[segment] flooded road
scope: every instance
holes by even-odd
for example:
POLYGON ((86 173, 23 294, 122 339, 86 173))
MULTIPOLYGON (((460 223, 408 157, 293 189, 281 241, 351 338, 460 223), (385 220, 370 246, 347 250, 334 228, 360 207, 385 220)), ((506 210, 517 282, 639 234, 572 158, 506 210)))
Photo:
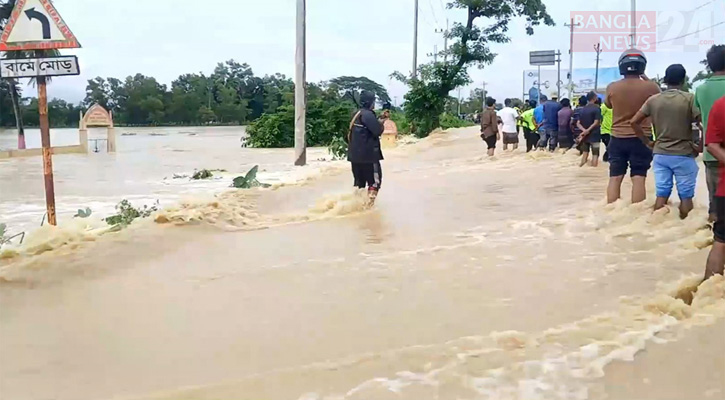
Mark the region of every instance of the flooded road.
MULTIPOLYGON (((174 204, 183 198, 201 193, 212 193, 227 188, 234 177, 245 174, 255 165, 260 165, 260 178, 271 183, 296 182, 316 173, 320 166, 318 159, 330 158, 325 149, 311 149, 309 157, 311 164, 305 168, 295 169, 289 161, 289 151, 282 149, 242 149, 240 139, 245 133, 244 127, 133 128, 116 128, 118 152, 110 155, 105 152, 105 142, 99 142, 100 152, 94 153, 94 143, 89 144, 91 153, 57 156, 53 160, 58 210, 60 221, 70 219, 79 208, 89 207, 97 214, 107 216, 121 200, 128 199, 134 205, 152 204, 157 201, 163 206, 174 204), (225 170, 214 174, 216 179, 190 182, 189 178, 197 169, 225 170)), ((16 231, 31 230, 39 226, 45 212, 42 160, 38 157, 0 160, 0 220, 16 231)), ((58 129, 51 131, 52 144, 60 146, 78 144, 78 129, 58 129)), ((0 148, 16 148, 18 139, 14 130, 0 131, 0 148)), ((40 134, 38 130, 29 130, 26 135, 28 148, 40 148, 40 134)), ((106 139, 106 129, 90 129, 89 139, 106 139)))
MULTIPOLYGON (((313 178, 279 188, 193 196, 120 233, 56 244, 51 251, 15 256, 0 262, 0 397, 11 399, 326 399, 723 399, 725 390, 725 281, 719 276, 702 285, 689 306, 679 299, 696 285, 702 273, 711 235, 705 225, 706 211, 699 205, 688 220, 680 221, 675 212, 652 214, 645 205, 604 204, 607 168, 579 168, 575 155, 511 152, 487 160, 475 127, 438 135, 385 153, 383 189, 374 210, 365 210, 362 197, 349 189, 351 178, 344 162, 320 167, 313 178)), ((214 147, 199 157, 231 166, 232 150, 214 147)), ((233 156, 265 152, 235 148, 233 156)), ((171 169, 189 170, 187 154, 185 164, 171 169)), ((697 192, 702 200, 703 179, 697 192)))

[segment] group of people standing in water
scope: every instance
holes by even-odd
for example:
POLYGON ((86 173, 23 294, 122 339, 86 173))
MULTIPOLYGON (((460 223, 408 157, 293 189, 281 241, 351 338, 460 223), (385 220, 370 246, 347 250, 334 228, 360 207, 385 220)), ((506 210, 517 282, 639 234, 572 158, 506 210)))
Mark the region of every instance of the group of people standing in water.
MULTIPOLYGON (((597 167, 602 143, 607 147, 603 160, 609 164, 608 203, 613 203, 621 198, 621 186, 628 171, 632 181, 631 203, 639 203, 646 199, 646 178, 650 169, 654 172, 656 191, 655 211, 664 208, 669 201, 675 184, 680 198, 679 211, 680 218, 687 218, 694 206, 693 201, 699 168, 696 157, 703 153, 709 199, 709 220, 713 225, 714 243, 707 261, 705 278, 724 273, 725 265, 725 45, 714 45, 707 51, 707 66, 712 75, 692 92, 682 90, 686 80, 686 69, 680 64, 669 65, 664 74, 665 90, 645 75, 647 60, 645 54, 636 49, 627 50, 619 57, 619 67, 622 79, 610 84, 602 97, 594 91, 578 98, 573 108, 570 99, 540 97, 539 102, 530 101, 523 112, 513 107, 513 99, 506 99, 501 110, 495 111, 496 100, 489 97, 480 116, 481 137, 486 144, 488 156, 493 156, 498 141, 502 141, 504 150, 519 148, 519 130, 523 131, 527 152, 577 148, 581 155, 581 165, 597 167)), ((372 204, 381 186, 382 172, 380 162, 383 158, 380 141, 383 129, 373 110, 376 96, 364 92, 361 96, 362 109, 353 118, 347 138, 349 143, 348 158, 352 165, 355 187, 368 189, 372 204)))
POLYGON ((511 107, 512 100, 506 99, 504 108, 497 112, 495 108, 496 100, 488 97, 481 120, 481 136, 488 148, 488 155, 493 157, 502 125, 504 150, 512 142, 515 150, 518 144, 518 132, 515 138, 509 134, 513 120, 523 132, 527 153, 535 149, 552 152, 559 148, 566 150, 577 148, 581 155, 581 166, 588 165, 597 167, 602 143, 607 147, 603 160, 609 163, 610 176, 607 191, 607 202, 612 203, 620 199, 622 183, 628 171, 632 181, 631 203, 639 203, 646 199, 645 181, 650 169, 654 172, 656 192, 655 211, 665 208, 676 184, 679 198, 679 218, 686 219, 692 210, 699 168, 696 157, 703 153, 709 199, 709 221, 713 224, 714 242, 706 267, 705 279, 715 274, 723 274, 725 263, 725 45, 714 45, 707 51, 707 66, 712 75, 696 88, 694 93, 682 90, 687 78, 686 69, 680 64, 673 64, 666 69, 663 81, 667 88, 662 88, 644 74, 648 61, 641 51, 634 49, 624 52, 619 59, 619 69, 623 78, 609 85, 604 96, 592 91, 578 98, 574 108, 569 99, 548 98, 542 95, 538 102, 532 101, 525 104, 523 112, 511 107))

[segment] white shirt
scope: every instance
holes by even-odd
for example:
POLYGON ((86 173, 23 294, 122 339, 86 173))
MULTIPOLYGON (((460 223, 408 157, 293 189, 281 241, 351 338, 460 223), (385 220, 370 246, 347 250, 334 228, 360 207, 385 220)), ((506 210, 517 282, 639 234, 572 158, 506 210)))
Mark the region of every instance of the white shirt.
POLYGON ((508 133, 517 133, 516 121, 518 114, 516 110, 510 107, 506 107, 497 112, 498 117, 500 117, 503 123, 503 132, 508 133))

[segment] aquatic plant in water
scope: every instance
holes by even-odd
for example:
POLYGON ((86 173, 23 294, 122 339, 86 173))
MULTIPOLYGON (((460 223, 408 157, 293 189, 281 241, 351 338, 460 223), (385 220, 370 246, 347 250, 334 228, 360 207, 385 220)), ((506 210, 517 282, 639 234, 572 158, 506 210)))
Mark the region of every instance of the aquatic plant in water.
POLYGON ((91 216, 92 212, 92 210, 88 207, 84 208, 86 209, 78 209, 77 213, 74 216, 74 218, 87 218, 91 216))
POLYGON ((25 237, 25 232, 22 232, 18 234, 10 236, 9 235, 7 231, 7 225, 4 223, 0 223, 0 249, 3 245, 11 243, 12 240, 17 237, 21 237, 20 242, 21 245, 25 237))
POLYGON ((209 179, 213 177, 213 172, 210 170, 206 169, 202 169, 202 170, 195 171, 193 175, 191 177, 192 180, 200 180, 209 179))
POLYGON ((110 225, 119 225, 124 227, 130 225, 136 218, 146 218, 158 210, 158 202, 153 206, 144 205, 143 208, 135 208, 128 200, 124 199, 115 207, 117 212, 118 213, 104 219, 104 221, 110 225))
POLYGON ((234 179, 231 186, 232 187, 240 189, 247 189, 255 187, 268 187, 271 185, 261 183, 255 178, 258 172, 259 166, 257 165, 252 168, 245 176, 240 176, 234 179))

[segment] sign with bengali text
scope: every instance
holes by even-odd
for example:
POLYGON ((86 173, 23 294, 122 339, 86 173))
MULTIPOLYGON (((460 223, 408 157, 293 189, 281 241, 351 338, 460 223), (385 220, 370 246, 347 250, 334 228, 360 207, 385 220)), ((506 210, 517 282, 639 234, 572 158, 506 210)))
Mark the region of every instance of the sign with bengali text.
POLYGON ((0 60, 0 77, 5 78, 30 78, 44 76, 46 77, 59 76, 80 75, 80 71, 77 56, 57 56, 59 57, 39 58, 13 59, 4 59, 0 60))

